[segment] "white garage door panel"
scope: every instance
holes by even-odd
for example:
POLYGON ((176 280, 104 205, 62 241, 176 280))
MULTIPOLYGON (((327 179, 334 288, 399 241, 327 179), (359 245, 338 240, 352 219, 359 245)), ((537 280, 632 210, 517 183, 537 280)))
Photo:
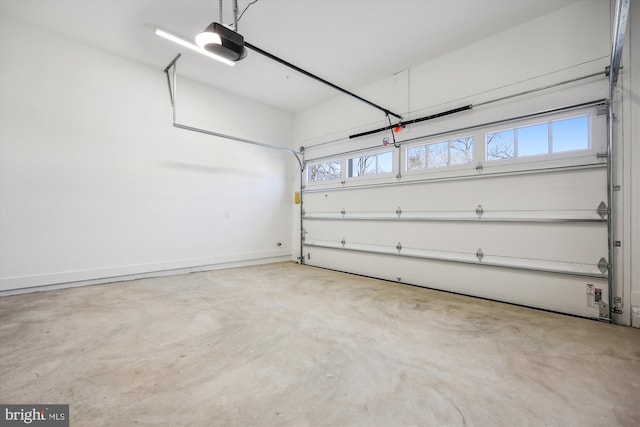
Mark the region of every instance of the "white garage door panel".
POLYGON ((383 246, 394 249, 397 243, 401 243, 403 250, 416 249, 475 254, 480 247, 486 256, 498 256, 536 260, 560 261, 569 263, 592 264, 595 269, 600 258, 607 255, 603 250, 603 244, 607 238, 606 227, 599 223, 534 223, 524 226, 520 223, 466 222, 446 222, 358 221, 336 220, 329 221, 309 220, 304 223, 307 232, 305 242, 323 244, 329 243, 338 244, 344 239, 346 249, 355 244, 367 244, 383 246))
POLYGON ((411 142, 408 147, 378 149, 358 156, 358 168, 368 164, 378 166, 379 153, 393 153, 393 173, 388 163, 381 170, 358 169, 355 177, 353 153, 342 156, 342 177, 310 184, 303 193, 304 253, 308 264, 471 295, 594 318, 600 318, 600 304, 587 304, 587 284, 593 284, 604 292, 603 301, 608 302, 607 259, 608 255, 607 206, 600 206, 607 198, 607 168, 598 153, 606 139, 602 119, 593 111, 575 121, 576 113, 565 113, 539 120, 561 124, 539 128, 547 130, 534 138, 528 134, 539 119, 510 124, 497 141, 513 151, 507 157, 489 158, 489 131, 502 131, 500 127, 470 131, 473 135, 473 154, 466 150, 465 162, 450 163, 455 149, 462 153, 457 135, 411 142), (565 134, 561 130, 568 122, 574 127, 565 134), (410 159, 413 165, 410 172, 404 170, 410 159), (576 125, 590 123, 588 139, 586 128, 576 125), (533 149, 544 154, 530 155, 533 149))
POLYGON ((599 218, 596 211, 601 201, 606 200, 606 169, 598 167, 593 169, 549 172, 523 175, 506 175, 491 177, 478 177, 451 181, 419 183, 355 189, 312 191, 305 192, 304 207, 305 217, 342 217, 343 209, 346 217, 395 217, 397 208, 401 209, 403 217, 423 216, 474 217, 477 206, 482 205, 484 218, 548 218, 552 213, 554 218, 599 218))
POLYGON ((585 317, 598 318, 599 312, 597 304, 590 308, 586 290, 588 284, 592 284, 601 291, 604 302, 608 299, 606 279, 585 278, 553 274, 531 272, 435 261, 423 260, 310 247, 306 250, 310 257, 306 263, 310 265, 327 268, 442 290, 545 309, 585 317))

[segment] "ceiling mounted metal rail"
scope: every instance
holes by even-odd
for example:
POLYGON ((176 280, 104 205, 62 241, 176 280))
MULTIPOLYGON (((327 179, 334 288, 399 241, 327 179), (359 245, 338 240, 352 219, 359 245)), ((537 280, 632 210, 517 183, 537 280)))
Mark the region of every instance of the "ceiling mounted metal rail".
POLYGON ((620 67, 622 55, 630 5, 630 0, 617 0, 616 5, 613 40, 610 64, 610 82, 614 87, 617 83, 620 67))
POLYGON ((402 116, 391 111, 364 98, 351 92, 301 68, 260 48, 245 41, 244 45, 248 48, 268 58, 277 62, 302 74, 318 81, 358 100, 366 104, 383 112, 388 116, 390 115, 395 117, 400 120, 402 120, 402 116))
POLYGON ((199 128, 178 123, 176 119, 176 69, 177 61, 182 54, 178 54, 167 66, 164 70, 167 78, 173 115, 173 126, 177 128, 194 132, 205 134, 248 144, 285 152, 292 154, 298 162, 301 171, 304 170, 304 163, 297 151, 284 147, 277 146, 261 142, 213 131, 199 128))

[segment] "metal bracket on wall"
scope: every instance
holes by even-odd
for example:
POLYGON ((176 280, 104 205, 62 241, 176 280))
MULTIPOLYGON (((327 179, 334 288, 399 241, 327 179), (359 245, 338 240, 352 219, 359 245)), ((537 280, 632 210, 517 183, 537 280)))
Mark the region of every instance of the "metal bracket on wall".
POLYGON ((599 303, 599 319, 601 320, 608 321, 610 320, 609 313, 609 305, 604 301, 602 299, 599 303))
POLYGON ((484 254, 481 248, 479 248, 476 253, 476 257, 477 257, 479 262, 481 262, 484 256, 484 254))
POLYGON ((294 156, 298 163, 301 172, 305 170, 301 153, 287 147, 283 147, 226 134, 209 130, 181 124, 177 122, 176 103, 177 89, 176 85, 177 75, 177 61, 182 55, 178 53, 164 70, 165 75, 166 74, 172 109, 172 115, 173 127, 180 129, 225 139, 262 147, 264 148, 286 152, 294 156))
MULTIPOLYGON (((610 104, 606 103, 596 107, 596 114, 598 117, 605 116, 609 113, 608 112, 609 105, 610 104)), ((608 69, 606 75, 608 76, 608 69)), ((606 67, 607 69, 610 67, 606 67)))
POLYGON ((597 208, 597 212, 599 216, 603 219, 609 214, 609 209, 604 201, 601 201, 597 208))
POLYGON ((609 264, 605 258, 603 256, 598 262, 597 266, 600 271, 603 275, 606 274, 609 268, 609 264))

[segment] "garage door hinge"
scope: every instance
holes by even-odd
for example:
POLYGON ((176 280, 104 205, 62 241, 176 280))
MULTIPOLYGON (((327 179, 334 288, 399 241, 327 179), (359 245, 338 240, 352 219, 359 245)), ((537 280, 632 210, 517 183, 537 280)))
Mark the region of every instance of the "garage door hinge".
POLYGON ((402 249, 402 246, 400 242, 398 242, 396 246, 397 251, 400 253, 402 249))
POLYGON ((301 215, 304 217, 306 214, 306 212, 303 208, 301 211, 301 215))
POLYGON ((608 157, 608 153, 606 152, 599 152, 596 154, 596 158, 599 160, 606 160, 608 157))
POLYGON ((597 265, 598 268, 603 275, 607 272, 610 267, 610 265, 604 257, 602 257, 599 261, 597 265))
POLYGON ((477 257, 479 262, 481 262, 484 256, 483 252, 481 248, 479 248, 476 253, 476 257, 477 257))
POLYGON ((342 209, 340 212, 343 217, 344 217, 346 213, 345 209, 342 209))
POLYGON ((596 110, 597 112, 597 116, 599 117, 604 116, 608 114, 608 104, 601 104, 603 105, 599 105, 596 110))
POLYGON ((398 217, 400 217, 402 213, 402 211, 400 207, 398 207, 395 212, 398 217))
POLYGON ((342 238, 341 243, 343 247, 346 245, 346 241, 345 238, 342 238))
POLYGON ((601 219, 605 219, 605 218, 609 213, 609 209, 607 205, 604 201, 601 201, 597 208, 597 212, 601 219))
POLYGON ((475 211, 475 212, 479 218, 481 217, 484 211, 482 205, 478 205, 475 211))
POLYGON ((608 321, 610 320, 609 313, 609 305, 604 301, 600 301, 599 304, 599 320, 604 321, 608 321))
POLYGON ((478 173, 482 172, 483 170, 483 166, 481 162, 478 162, 475 168, 478 173))

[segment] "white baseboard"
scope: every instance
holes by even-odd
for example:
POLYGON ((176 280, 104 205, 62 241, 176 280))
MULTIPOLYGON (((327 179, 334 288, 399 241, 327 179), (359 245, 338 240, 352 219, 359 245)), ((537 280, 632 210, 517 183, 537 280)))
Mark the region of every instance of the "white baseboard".
POLYGON ((279 251, 270 251, 194 259, 177 260, 162 262, 82 270, 59 272, 45 274, 0 278, 0 297, 5 296, 58 289, 116 282, 146 278, 189 273, 194 272, 290 261, 291 253, 287 251, 281 250, 279 251))

